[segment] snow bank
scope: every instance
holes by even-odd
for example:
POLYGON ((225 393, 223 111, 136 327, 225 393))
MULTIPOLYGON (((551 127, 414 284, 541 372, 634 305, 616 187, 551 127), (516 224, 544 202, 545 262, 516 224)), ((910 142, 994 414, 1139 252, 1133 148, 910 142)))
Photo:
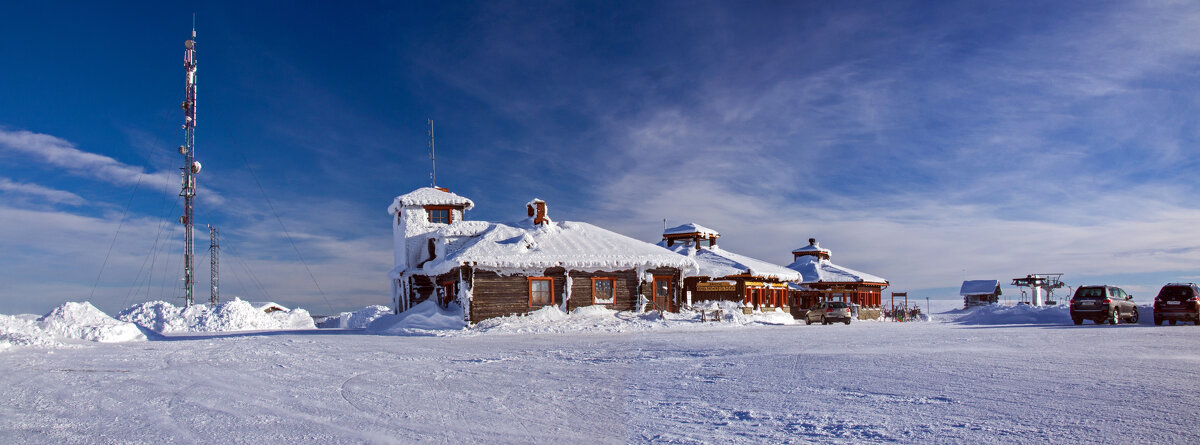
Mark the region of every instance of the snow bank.
POLYGON ((0 315, 0 352, 15 347, 29 346, 36 347, 53 347, 62 346, 62 343, 55 339, 53 334, 42 329, 36 320, 20 316, 0 315))
POLYGON ((213 308, 203 305, 194 305, 185 309, 162 301, 156 301, 135 305, 125 309, 118 315, 118 319, 133 323, 160 333, 221 332, 252 330, 275 330, 316 329, 311 316, 305 309, 296 309, 267 313, 256 308, 248 302, 236 298, 232 301, 220 304, 213 308))
POLYGON ((789 312, 784 312, 780 310, 757 311, 750 314, 744 314, 741 303, 730 301, 700 301, 693 305, 694 311, 702 311, 711 312, 718 309, 722 311, 726 320, 738 325, 761 324, 796 324, 797 320, 795 320, 789 312))
POLYGON ((68 302, 54 309, 39 320, 41 328, 59 338, 75 339, 107 343, 146 340, 145 336, 135 324, 114 319, 87 302, 68 302))
POLYGON ((720 327, 795 323, 790 314, 781 311, 749 314, 743 314, 737 302, 704 302, 694 311, 689 310, 675 313, 617 311, 601 305, 592 305, 577 308, 568 313, 555 306, 547 306, 531 312, 483 320, 464 330, 461 313, 440 311, 433 302, 428 301, 398 316, 385 316, 368 330, 384 334, 469 335, 502 334, 539 334, 591 332, 604 333, 636 332, 667 329, 704 329, 712 327, 720 327), (709 312, 720 307, 725 313, 723 322, 701 322, 699 307, 709 312), (453 322, 445 321, 443 327, 425 327, 414 328, 414 323, 421 322, 428 326, 438 324, 427 321, 438 317, 453 317, 453 322))
POLYGON ((372 333, 390 335, 403 335, 407 334, 426 335, 439 335, 438 331, 447 331, 462 330, 465 326, 464 318, 461 310, 456 310, 457 306, 452 305, 450 309, 442 309, 431 299, 416 305, 401 314, 388 314, 377 318, 367 327, 367 331, 372 333))
POLYGON ((320 328, 333 328, 362 329, 367 327, 377 319, 392 312, 390 308, 384 306, 377 305, 373 306, 369 306, 353 312, 343 312, 336 316, 332 316, 327 318, 317 326, 320 328))
POLYGON ((1067 324, 1071 323, 1069 308, 1065 306, 1047 306, 1037 307, 1029 305, 989 305, 973 307, 969 309, 949 312, 945 315, 952 315, 956 312, 962 314, 953 320, 959 324, 977 325, 1037 324, 1067 324))

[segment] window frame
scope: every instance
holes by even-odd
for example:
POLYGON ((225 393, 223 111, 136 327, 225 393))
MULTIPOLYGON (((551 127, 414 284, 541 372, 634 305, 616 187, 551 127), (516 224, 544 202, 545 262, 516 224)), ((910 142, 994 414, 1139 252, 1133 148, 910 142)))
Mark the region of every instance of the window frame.
POLYGON ((437 224, 452 224, 454 221, 454 206, 444 206, 433 205, 429 206, 424 206, 425 211, 426 209, 427 222, 437 224), (446 222, 433 221, 433 211, 446 211, 446 222))
POLYGON ((554 277, 527 277, 527 285, 528 303, 530 308, 535 307, 533 303, 533 283, 536 281, 549 281, 549 290, 550 302, 546 305, 551 306, 556 305, 556 301, 554 289, 554 277))
POLYGON ((591 277, 591 289, 592 305, 599 304, 615 305, 616 289, 616 277, 591 277), (607 301, 597 299, 596 290, 596 283, 599 281, 608 281, 610 284, 610 289, 611 293, 607 301))

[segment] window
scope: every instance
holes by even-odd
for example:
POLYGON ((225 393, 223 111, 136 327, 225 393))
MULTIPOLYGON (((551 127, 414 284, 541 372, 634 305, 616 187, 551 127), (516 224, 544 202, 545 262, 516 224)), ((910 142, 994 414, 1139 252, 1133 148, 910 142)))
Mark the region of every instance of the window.
POLYGON ((609 277, 591 277, 592 285, 592 294, 593 304, 615 304, 615 278, 609 277))
POLYGON ((553 289, 553 278, 543 277, 528 277, 528 286, 530 307, 534 307, 550 305, 554 304, 553 289))
POLYGON ((451 211, 447 208, 427 208, 429 222, 447 224, 451 223, 451 211))

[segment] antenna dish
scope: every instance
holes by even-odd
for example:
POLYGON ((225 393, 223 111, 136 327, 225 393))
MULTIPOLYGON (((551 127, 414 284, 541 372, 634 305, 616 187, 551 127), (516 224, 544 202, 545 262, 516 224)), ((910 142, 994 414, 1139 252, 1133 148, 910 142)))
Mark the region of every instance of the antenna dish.
POLYGON ((201 170, 202 166, 200 162, 198 161, 194 161, 191 166, 192 173, 194 174, 198 174, 201 170))
POLYGON ((189 49, 194 49, 195 43, 195 42, 196 41, 188 39, 190 40, 185 41, 185 48, 191 50, 189 49))

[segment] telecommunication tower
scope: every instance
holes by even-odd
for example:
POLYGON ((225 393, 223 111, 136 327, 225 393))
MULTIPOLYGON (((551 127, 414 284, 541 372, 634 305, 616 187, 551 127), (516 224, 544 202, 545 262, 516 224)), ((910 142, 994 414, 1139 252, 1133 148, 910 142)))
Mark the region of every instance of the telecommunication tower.
POLYGON ((185 97, 181 105, 185 115, 183 127, 185 140, 178 150, 184 157, 184 164, 181 169, 182 183, 180 195, 185 199, 184 212, 180 219, 185 228, 184 274, 185 308, 194 303, 193 209, 193 203, 196 193, 195 177, 200 171, 202 165, 194 159, 194 131, 196 123, 196 32, 193 26, 191 39, 185 41, 184 65, 186 70, 185 85, 185 97))
POLYGON ((215 308, 219 303, 219 252, 220 250, 218 229, 209 225, 210 233, 210 305, 215 308))

